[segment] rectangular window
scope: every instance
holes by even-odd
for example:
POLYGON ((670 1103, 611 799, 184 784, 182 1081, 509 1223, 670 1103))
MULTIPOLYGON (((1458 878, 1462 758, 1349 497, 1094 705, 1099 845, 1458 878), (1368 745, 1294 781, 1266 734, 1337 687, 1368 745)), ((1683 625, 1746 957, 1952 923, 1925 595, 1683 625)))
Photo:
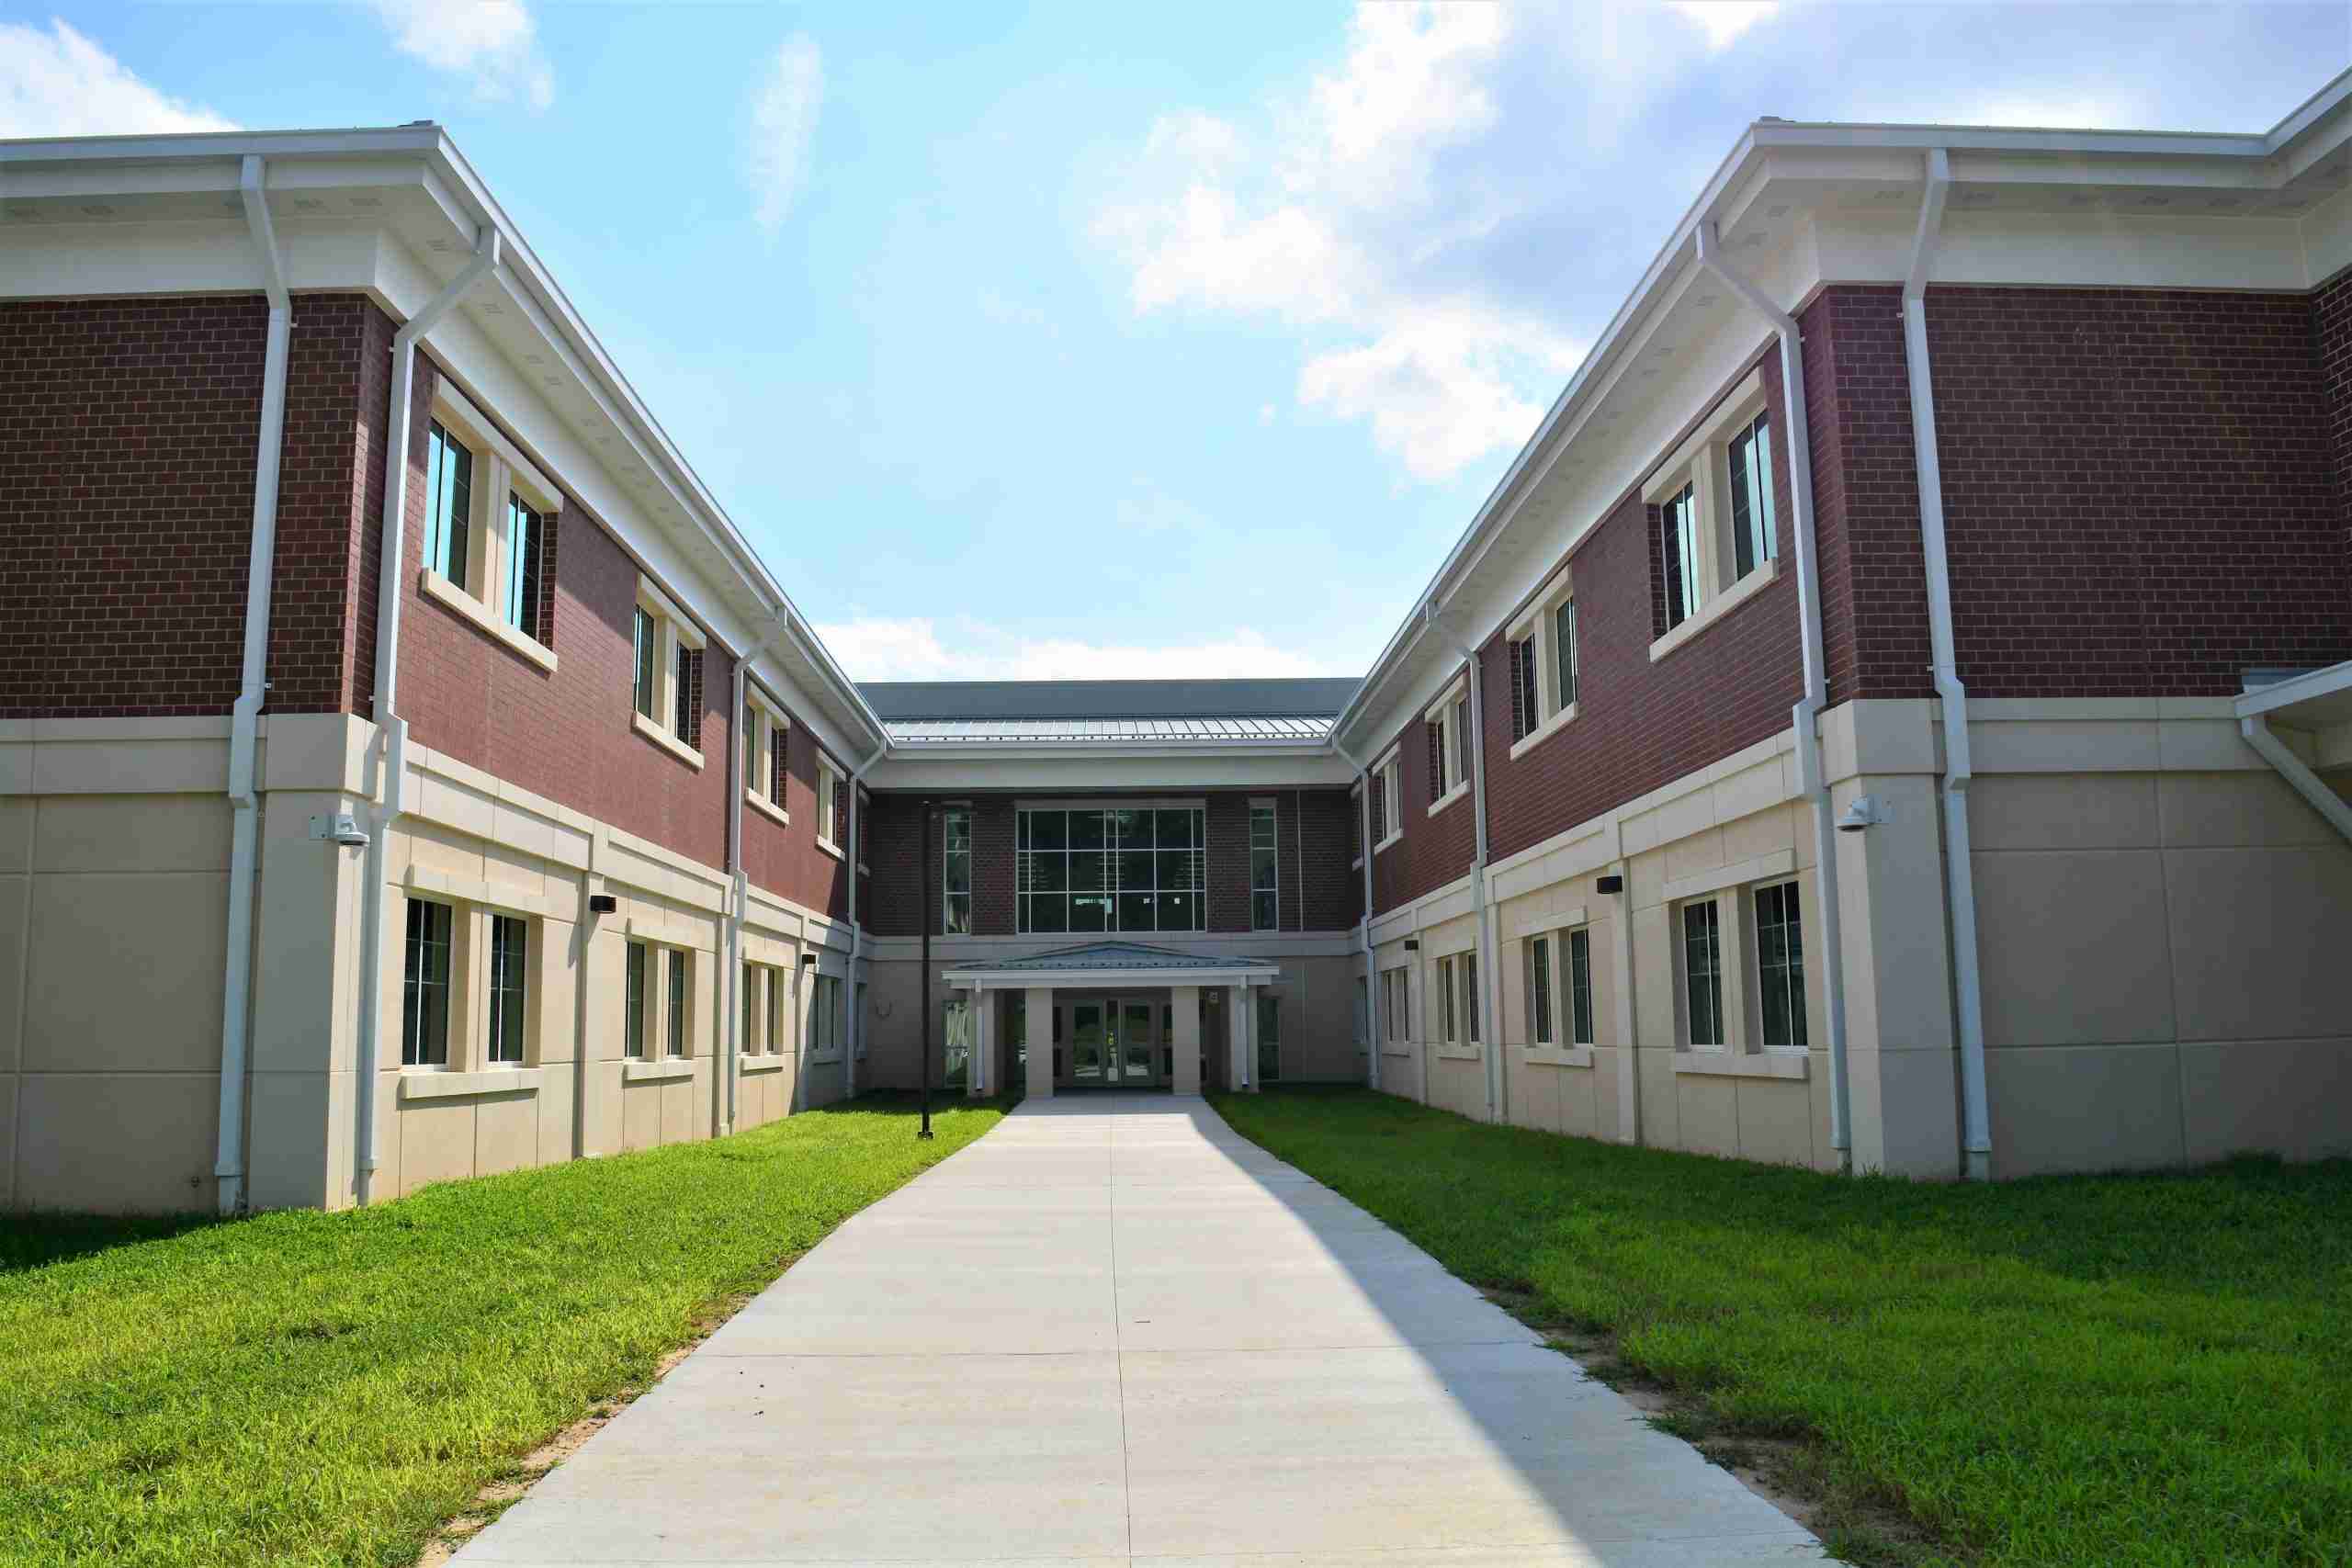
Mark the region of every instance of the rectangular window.
POLYGON ((1463 989, 1462 1014, 1465 1021, 1465 1040, 1474 1044, 1480 1041, 1480 1010, 1476 957, 1474 953, 1464 953, 1460 961, 1461 981, 1463 989))
POLYGON ((1470 703, 1465 695, 1453 703, 1451 714, 1450 734, 1453 753, 1452 774, 1456 784, 1465 784, 1472 778, 1474 764, 1473 750, 1476 739, 1470 719, 1470 703))
POLYGON ((1668 499, 1660 509, 1662 558, 1664 566, 1667 626, 1671 628, 1695 614, 1699 601, 1700 525, 1695 484, 1686 484, 1679 492, 1668 499))
POLYGON ((1202 807, 1024 808, 1018 813, 1016 849, 1016 929, 1024 933, 1205 931, 1205 813, 1202 807))
POLYGON ((1723 1012, 1720 931, 1717 906, 1712 899, 1685 905, 1682 909, 1684 963, 1690 1043, 1694 1046, 1719 1046, 1725 1043, 1723 1012))
POLYGON ((1555 710, 1563 710, 1575 705, 1577 699, 1577 649, 1576 634, 1576 609, 1574 598, 1561 601, 1553 613, 1553 649, 1555 664, 1555 710))
POLYGON ((1449 750, 1444 735, 1445 726, 1442 719, 1425 723, 1425 731, 1429 752, 1430 779, 1430 798, 1434 803, 1444 798, 1451 787, 1449 750))
POLYGON ((682 950, 667 949, 664 953, 667 978, 666 1012, 667 1054, 673 1057, 684 1057, 688 1055, 687 1023, 688 955, 682 950))
POLYGON ((1512 685, 1512 732, 1514 740, 1522 739, 1541 722, 1538 652, 1535 638, 1530 637, 1510 643, 1510 675, 1512 685))
POLYGON ((548 517, 526 505, 519 494, 510 491, 508 506, 508 540, 509 555, 504 611, 506 624, 543 643, 548 640, 540 624, 541 564, 548 517))
POLYGON ((1272 931, 1279 929, 1279 863, 1276 811, 1272 804, 1252 803, 1250 810, 1251 930, 1272 931))
POLYGON ((1401 967, 1383 972, 1382 979, 1382 1023, 1385 1039, 1391 1043, 1401 1043, 1408 1040, 1409 1026, 1408 976, 1407 970, 1401 967))
POLYGON ((467 587, 474 454, 436 419, 429 423, 427 466, 425 565, 460 589, 467 587))
POLYGON ((1589 1045, 1595 1041, 1590 959, 1589 932, 1577 928, 1567 934, 1569 1022, 1571 1030, 1570 1044, 1589 1045))
POLYGON ((526 923, 523 919, 493 914, 490 919, 490 1004, 487 1060, 491 1065, 521 1065, 525 1059, 526 979, 526 923))
POLYGON ((785 1027, 788 1015, 786 1000, 783 969, 769 966, 765 973, 765 1035, 767 1051, 780 1054, 786 1047, 785 1027))
POLYGON ((741 752, 743 786, 747 794, 761 795, 761 728, 758 708, 747 699, 740 716, 741 728, 739 743, 741 752))
POLYGON ((760 1042, 755 1032, 756 1004, 759 989, 757 966, 745 962, 741 967, 739 981, 741 1018, 739 1038, 741 1051, 747 1055, 759 1054, 760 1042))
POLYGON ((1776 555, 1777 536, 1773 513, 1770 439, 1767 415, 1760 413, 1732 440, 1726 453, 1729 479, 1730 520, 1735 556, 1735 578, 1743 578, 1776 555))
POLYGON ((1437 962, 1436 970, 1437 988, 1439 995, 1439 1039, 1447 1043, 1457 1043, 1459 1040, 1457 1011, 1455 961, 1453 957, 1442 957, 1437 962))
POLYGON ((649 719, 655 717, 659 637, 658 622, 649 611, 640 606, 635 610, 634 623, 635 632, 633 674, 633 702, 636 712, 649 719))
POLYGON ((816 833, 821 842, 836 850, 840 849, 842 831, 839 819, 841 796, 840 778, 828 760, 820 754, 817 772, 817 807, 816 833))
POLYGON ((1529 1010, 1531 1042, 1538 1046, 1555 1043, 1553 1026, 1553 984, 1550 938, 1534 937, 1528 942, 1529 1010))
POLYGON ((631 942, 628 944, 625 1008, 625 1055, 632 1059, 644 1059, 648 1056, 651 997, 650 979, 650 948, 644 942, 631 942))
POLYGON ((780 807, 786 807, 786 782, 788 774, 789 728, 781 726, 771 726, 769 732, 768 750, 769 799, 780 807))
POLYGON ((961 1089, 968 1086, 974 1043, 973 1030, 975 1015, 968 998, 953 995, 943 1001, 941 1035, 943 1055, 940 1083, 944 1089, 961 1089))
POLYGON ((1257 1021, 1257 1077, 1260 1084, 1277 1082, 1281 1076, 1281 1013, 1278 997, 1259 989, 1256 993, 1257 1021))
POLYGON ((968 934, 971 929, 972 881, 971 817, 968 808, 959 807, 947 808, 943 815, 943 893, 942 931, 947 934, 968 934))
POLYGON ((452 947, 453 910, 450 906, 412 898, 407 902, 403 999, 402 1066, 447 1066, 452 947))
POLYGON ((1761 1044, 1767 1047, 1805 1047, 1808 1043, 1799 898, 1796 883, 1784 883, 1758 889, 1754 897, 1760 1001, 1761 1044))
POLYGON ((695 721, 698 717, 695 677, 698 663, 698 651, 681 642, 676 650, 673 695, 673 735, 692 748, 697 744, 697 727, 695 721))

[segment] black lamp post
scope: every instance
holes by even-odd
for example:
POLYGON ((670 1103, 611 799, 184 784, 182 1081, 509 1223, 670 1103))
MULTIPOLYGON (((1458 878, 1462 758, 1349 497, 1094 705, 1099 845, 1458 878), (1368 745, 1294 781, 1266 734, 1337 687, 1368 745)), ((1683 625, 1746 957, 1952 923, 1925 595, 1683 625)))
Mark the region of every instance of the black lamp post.
POLYGON ((931 1140, 933 1135, 931 1124, 931 1100, 933 1030, 931 931, 939 908, 932 890, 933 861, 933 825, 937 807, 933 801, 924 800, 922 807, 922 855, 923 863, 921 969, 922 975, 921 1090, 922 1116, 918 1140, 931 1140))

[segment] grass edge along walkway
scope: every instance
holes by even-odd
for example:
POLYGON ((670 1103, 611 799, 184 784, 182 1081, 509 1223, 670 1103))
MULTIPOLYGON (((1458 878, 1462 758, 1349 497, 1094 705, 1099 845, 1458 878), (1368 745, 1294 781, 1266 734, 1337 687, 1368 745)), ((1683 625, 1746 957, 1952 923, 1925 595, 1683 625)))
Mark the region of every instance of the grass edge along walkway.
POLYGON ((1374 1213, 1471 1283, 1532 1299, 1531 1315, 1604 1335, 1620 1363, 1675 1393, 1680 1429, 1795 1442, 1826 1504, 1891 1511, 1924 1529, 1926 1541, 1831 1536, 1837 1549, 1877 1561, 2001 1565, 2321 1564, 2352 1560, 2352 1161, 2296 1165, 2250 1158, 2197 1171, 1955 1185, 1851 1179, 1484 1124, 1363 1089, 1212 1097, 1234 1129, 1374 1213))
POLYGON ((290 1211, 210 1224, 14 1216, 0 1220, 0 1562, 141 1564, 411 1564, 437 1531, 547 1438, 650 1376, 665 1354, 707 1331, 712 1313, 769 1283, 842 1222, 995 1126, 1003 1107, 956 1100, 934 1111, 935 1140, 919 1144, 910 1100, 872 1096, 718 1139, 432 1186, 401 1200, 338 1213, 290 1211))

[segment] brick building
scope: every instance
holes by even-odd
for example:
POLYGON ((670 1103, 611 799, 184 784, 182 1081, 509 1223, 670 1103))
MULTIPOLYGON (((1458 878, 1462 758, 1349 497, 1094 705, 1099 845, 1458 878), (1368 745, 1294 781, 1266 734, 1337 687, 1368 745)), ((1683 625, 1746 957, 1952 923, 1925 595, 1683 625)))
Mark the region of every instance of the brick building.
POLYGON ((706 1136, 919 1076, 927 947, 934 1075, 968 1092, 1347 1079, 1530 1127, 1818 1167, 1979 1177, 2352 1148, 2352 77, 2261 136, 1755 124, 1738 142, 1362 681, 860 685, 849 681, 439 128, 0 143, 0 1203, 143 1210, 353 1203, 441 1179, 706 1136))

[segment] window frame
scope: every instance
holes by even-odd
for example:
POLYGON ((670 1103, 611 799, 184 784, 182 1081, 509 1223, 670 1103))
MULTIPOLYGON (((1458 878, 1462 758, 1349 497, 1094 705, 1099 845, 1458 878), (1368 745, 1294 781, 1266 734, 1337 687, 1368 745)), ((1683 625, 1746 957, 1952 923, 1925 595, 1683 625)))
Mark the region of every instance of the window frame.
POLYGON ((1411 1027, 1410 983, 1411 964, 1404 963, 1380 970, 1380 1043, 1385 1046, 1408 1043, 1416 1037, 1411 1027))
POLYGON ((1661 573, 1669 568, 1662 535, 1670 526, 1668 510, 1688 492, 1690 515, 1688 529, 1692 547, 1685 568, 1692 584, 1691 603, 1680 621, 1672 618, 1672 598, 1665 597, 1668 623, 1648 646, 1651 662, 1664 659, 1776 580, 1780 570, 1777 538, 1779 510, 1772 463, 1786 447, 1774 431, 1760 365, 1750 370, 1643 484, 1644 505, 1657 510, 1661 573), (1763 496, 1770 547, 1743 574, 1734 533, 1731 452, 1735 443, 1752 435, 1760 420, 1767 429, 1763 496))
MULTIPOLYGON (((685 695, 680 689, 680 676, 707 658, 707 637, 659 585, 640 571, 636 599, 638 634, 633 649, 630 723, 634 730, 698 772, 705 766, 705 758, 693 735, 679 735, 675 728, 685 695), (644 711, 648 676, 645 664, 650 652, 652 713, 644 711)), ((689 715, 690 725, 699 715, 689 715)))
POLYGON ((820 749, 817 753, 818 768, 815 831, 815 841, 820 850, 836 859, 846 859, 842 847, 834 836, 841 816, 842 789, 848 780, 845 771, 820 749))
POLYGON ((1471 789, 1471 773, 1476 763, 1467 748, 1475 738, 1469 737, 1467 676, 1460 676, 1451 682, 1423 714, 1423 725, 1437 731, 1431 750, 1454 775, 1448 778, 1442 772, 1430 779, 1431 797, 1425 813, 1431 818, 1467 795, 1471 789))
POLYGON ((946 804, 942 809, 940 844, 940 931, 943 935, 972 935, 974 851, 972 841, 973 816, 969 804, 955 802, 946 804), (952 882, 957 855, 962 856, 965 886, 961 892, 954 891, 952 882), (960 852, 954 849, 953 823, 960 819, 963 826, 963 847, 960 852), (962 922, 959 926, 955 918, 957 899, 961 899, 962 922))
POLYGON ((445 378, 436 379, 426 433, 425 516, 417 578, 418 591, 546 671, 558 668, 551 626, 540 626, 537 600, 546 597, 542 577, 548 539, 560 528, 564 502, 563 493, 445 378), (444 485, 434 456, 436 441, 444 453, 455 446, 468 457, 465 518, 445 517, 439 502, 444 485), (512 618, 525 575, 515 536, 518 506, 533 517, 532 604, 524 607, 529 626, 512 618))
POLYGON ((1385 829, 1371 848, 1374 856, 1396 843, 1404 836, 1401 795, 1401 762, 1402 742, 1390 747, 1372 770, 1372 776, 1380 793, 1381 820, 1378 826, 1385 829))
POLYGON ((1597 1013, 1591 967, 1590 925, 1567 928, 1563 931, 1561 979, 1566 1004, 1561 1017, 1568 1046, 1588 1047, 1597 1044, 1597 1013))
POLYGON ((459 1014, 458 993, 462 987, 458 908, 448 901, 413 896, 407 896, 404 915, 401 1048, 401 1066, 403 1070, 448 1070, 453 1065, 455 1020, 459 1014), (437 1060, 428 1055, 425 1046, 428 994, 437 989, 437 1060), (438 981, 425 978, 425 962, 436 944, 444 957, 438 981), (431 928, 436 917, 427 912, 419 921, 419 910, 438 911, 441 932, 437 945, 431 928))
POLYGON ((1508 626, 1505 633, 1507 652, 1519 667, 1513 673, 1525 692, 1532 692, 1533 702, 1524 715, 1525 731, 1515 739, 1507 755, 1515 761, 1573 722, 1578 715, 1581 682, 1580 651, 1576 642, 1574 568, 1572 563, 1560 567, 1508 626), (1574 672, 1577 689, 1564 692, 1558 616, 1564 609, 1569 614, 1571 636, 1566 645, 1568 667, 1574 672))
POLYGON ((1726 961, 1724 935, 1725 924, 1737 927, 1736 912, 1727 923, 1722 905, 1728 893, 1716 892, 1684 899, 1674 907, 1674 931, 1677 1020, 1679 1048, 1693 1052, 1730 1052, 1736 1048, 1730 1021, 1738 1015, 1735 992, 1736 964, 1726 961), (1712 1038, 1701 1039, 1699 998, 1702 983, 1707 992, 1712 1038), (1694 949, 1707 948, 1711 968, 1703 975, 1693 967, 1694 949), (1692 928, 1693 916, 1704 910, 1708 929, 1702 939, 1692 928))
POLYGON ((1755 998, 1754 1047, 1758 1053, 1780 1052, 1801 1055, 1811 1050, 1807 975, 1804 941, 1802 877, 1791 876, 1758 883, 1743 890, 1742 911, 1750 945, 1745 960, 1753 973, 1752 991, 1755 998), (1777 967, 1781 977, 1779 986, 1794 1026, 1792 1040, 1770 1040, 1766 1009, 1775 987, 1772 968, 1768 966, 1764 922, 1767 895, 1785 899, 1786 925, 1794 935, 1794 954, 1777 967))
POLYGON ((532 1010, 534 988, 531 984, 533 922, 526 917, 487 908, 483 913, 487 938, 486 959, 487 1002, 481 1064, 486 1069, 519 1069, 533 1061, 535 1043, 532 1010), (512 993, 511 1019, 501 1006, 502 993, 512 993))
POLYGON ((1250 799, 1250 911, 1252 931, 1280 931, 1281 924, 1279 817, 1275 799, 1261 797, 1250 799), (1267 878, 1261 886, 1260 876, 1261 854, 1267 878), (1259 842, 1261 821, 1265 830, 1265 843, 1259 842), (1261 901, 1267 916, 1261 920, 1261 901))
POLYGON ((1015 801, 1015 931, 1021 935, 1200 934, 1210 931, 1207 805, 1204 797, 1168 798, 1092 797, 1015 801), (1120 813, 1153 817, 1153 839, 1148 846, 1119 842, 1111 818, 1120 813), (1070 828, 1072 817, 1103 815, 1101 844, 1072 844, 1070 828), (1187 817, 1189 843, 1161 845, 1156 818, 1174 812, 1187 817), (1131 855, 1149 856, 1152 874, 1149 885, 1129 885, 1121 865, 1131 855), (1072 886, 1080 877, 1077 857, 1099 853, 1102 858, 1102 882, 1096 886, 1072 886), (1123 910, 1129 897, 1151 899, 1152 924, 1125 924, 1123 910), (1040 926, 1033 910, 1038 897, 1061 900, 1061 927, 1040 926), (1191 924, 1163 923, 1167 898, 1181 896, 1190 901, 1191 924), (1059 845, 1035 841, 1035 818, 1060 816, 1059 845), (1076 916, 1080 898, 1102 903, 1102 926, 1081 925, 1076 916), (1184 882, 1162 881, 1165 858, 1171 855, 1187 855, 1184 882), (1044 886, 1045 870, 1057 856, 1059 886, 1044 886))
POLYGON ((754 682, 745 682, 745 712, 739 719, 745 728, 742 739, 745 797, 748 803, 782 825, 789 827, 788 789, 791 721, 780 704, 754 682))
POLYGON ((692 950, 677 946, 663 947, 662 983, 662 1041, 664 1061, 691 1061, 695 1054, 694 968, 692 950))
POLYGON ((1555 945, 1552 932, 1538 932, 1524 938, 1524 967, 1527 994, 1527 1032, 1530 1046, 1548 1049, 1561 1043, 1556 1035, 1557 1009, 1555 1004, 1555 969, 1552 955, 1555 945))

